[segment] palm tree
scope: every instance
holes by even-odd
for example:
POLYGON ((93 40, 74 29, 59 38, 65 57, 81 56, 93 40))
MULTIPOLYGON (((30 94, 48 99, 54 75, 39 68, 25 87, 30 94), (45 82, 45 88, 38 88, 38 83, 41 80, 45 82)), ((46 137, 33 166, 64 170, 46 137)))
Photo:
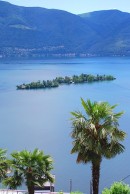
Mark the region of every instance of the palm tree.
POLYGON ((6 150, 0 148, 0 182, 5 178, 8 170, 8 163, 6 157, 6 150))
POLYGON ((124 140, 125 136, 125 132, 121 131, 118 127, 119 127, 118 119, 120 118, 123 113, 124 112, 114 113, 113 111, 116 106, 116 105, 112 106, 107 102, 91 102, 90 100, 84 101, 81 97, 81 102, 83 107, 85 111, 85 115, 78 111, 70 113, 73 115, 72 122, 73 129, 71 135, 74 140, 73 141, 73 147, 71 151, 72 155, 74 153, 78 153, 77 159, 77 163, 86 163, 84 164, 91 162, 92 166, 92 178, 93 194, 98 194, 99 187, 100 167, 102 159, 105 158, 109 159, 114 157, 118 154, 122 153, 124 150, 124 146, 119 142, 124 140))
POLYGON ((26 150, 20 151, 22 152, 15 152, 10 155, 12 155, 12 159, 10 161, 11 171, 11 175, 3 181, 6 186, 9 186, 10 189, 15 189, 20 186, 21 186, 24 181, 28 189, 28 193, 30 194, 34 194, 34 192, 35 186, 42 187, 40 188, 44 187, 44 183, 48 181, 53 182, 53 179, 50 173, 50 172, 53 168, 52 167, 52 158, 48 155, 44 155, 43 151, 41 151, 37 149, 36 149, 32 152, 30 152, 26 150))

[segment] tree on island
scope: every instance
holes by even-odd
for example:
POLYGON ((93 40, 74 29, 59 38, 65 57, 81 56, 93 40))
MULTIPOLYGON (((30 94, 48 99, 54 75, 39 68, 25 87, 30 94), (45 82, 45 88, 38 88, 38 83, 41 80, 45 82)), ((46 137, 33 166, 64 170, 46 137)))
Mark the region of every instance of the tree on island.
POLYGON ((37 149, 36 149, 32 152, 30 152, 26 150, 24 150, 20 152, 14 152, 11 154, 12 158, 12 159, 9 160, 11 169, 11 174, 3 181, 4 185, 9 186, 10 189, 15 189, 20 186, 21 186, 24 181, 26 185, 28 190, 28 192, 30 194, 34 194, 34 190, 36 186, 43 188, 46 181, 47 182, 48 181, 53 182, 54 181, 52 176, 49 172, 53 169, 52 164, 52 158, 48 155, 44 155, 43 151, 41 151, 37 149))
POLYGON ((70 113, 73 115, 72 122, 73 129, 71 135, 74 141, 73 142, 73 147, 71 151, 72 155, 74 153, 78 153, 77 159, 77 163, 83 163, 87 164, 87 163, 91 162, 92 166, 92 180, 93 194, 98 194, 99 188, 100 168, 102 159, 105 158, 110 159, 123 152, 124 151, 124 147, 120 142, 124 140, 126 134, 118 128, 119 126, 118 120, 121 116, 123 114, 122 112, 116 113, 112 112, 116 106, 116 105, 112 106, 107 102, 92 102, 88 99, 86 102, 82 99, 81 98, 82 105, 84 109, 85 113, 86 114, 82 114, 82 113, 78 111, 70 113))
POLYGON ((48 88, 52 88, 57 87, 61 84, 70 84, 87 83, 103 81, 108 81, 115 80, 115 78, 113 76, 109 75, 99 75, 95 76, 90 74, 83 74, 82 72, 82 74, 78 76, 74 75, 71 77, 66 76, 64 77, 56 77, 55 79, 51 80, 46 80, 48 81, 43 80, 41 83, 41 81, 33 82, 26 84, 19 85, 18 84, 17 89, 39 89, 44 88, 42 89, 48 88))

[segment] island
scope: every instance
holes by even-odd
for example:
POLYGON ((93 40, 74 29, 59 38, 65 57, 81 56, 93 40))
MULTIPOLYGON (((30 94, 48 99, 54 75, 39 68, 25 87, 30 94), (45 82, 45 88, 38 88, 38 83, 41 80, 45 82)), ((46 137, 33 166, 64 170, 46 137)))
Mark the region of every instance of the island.
POLYGON ((41 81, 33 82, 27 84, 23 83, 22 85, 18 85, 16 86, 18 90, 19 89, 23 90, 26 89, 37 89, 52 88, 57 87, 62 84, 71 84, 88 83, 94 82, 109 81, 117 79, 111 75, 98 75, 98 73, 95 77, 95 75, 87 74, 83 74, 82 72, 82 74, 78 76, 79 75, 74 75, 71 77, 67 76, 63 77, 56 77, 55 79, 51 80, 45 80, 41 81))

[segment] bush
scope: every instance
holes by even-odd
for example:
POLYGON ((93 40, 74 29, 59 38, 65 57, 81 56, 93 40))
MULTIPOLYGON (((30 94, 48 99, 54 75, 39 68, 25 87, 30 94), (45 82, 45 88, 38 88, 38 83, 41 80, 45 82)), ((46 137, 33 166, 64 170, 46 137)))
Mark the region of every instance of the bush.
POLYGON ((82 192, 78 191, 74 191, 69 194, 84 194, 82 192))
POLYGON ((105 188, 102 192, 102 194, 130 194, 130 186, 122 182, 116 182, 108 189, 109 188, 105 188))
POLYGON ((57 193, 59 194, 63 194, 63 191, 62 190, 57 193))

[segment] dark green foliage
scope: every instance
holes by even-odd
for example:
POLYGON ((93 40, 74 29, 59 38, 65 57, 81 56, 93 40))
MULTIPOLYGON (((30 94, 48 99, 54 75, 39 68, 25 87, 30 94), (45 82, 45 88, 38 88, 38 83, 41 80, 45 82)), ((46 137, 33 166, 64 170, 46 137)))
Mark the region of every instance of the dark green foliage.
MULTIPOLYGON (((90 162, 91 162, 92 166, 92 176, 93 194, 98 194, 99 183, 100 173, 100 168, 102 159, 105 158, 110 159, 123 152, 124 151, 124 147, 120 142, 124 140, 126 135, 125 132, 124 132, 119 129, 119 125, 118 120, 124 112, 114 113, 113 111, 116 106, 116 105, 112 106, 107 102, 92 102, 89 100, 85 101, 81 98, 81 102, 84 109, 84 115, 83 113, 78 111, 72 112, 73 117, 72 120, 72 131, 71 136, 73 139, 73 147, 71 151, 72 154, 77 153, 78 154, 77 159, 77 163, 82 163, 86 164, 90 162)), ((98 78, 100 78, 101 80, 101 78, 98 74, 98 78)))
POLYGON ((130 186, 122 182, 116 182, 108 189, 109 188, 105 188, 102 192, 102 194, 130 194, 130 186))
POLYGON ((48 81, 43 80, 42 82, 38 81, 39 82, 32 82, 29 84, 24 84, 17 86, 17 89, 32 89, 49 88, 57 87, 61 84, 71 84, 86 83, 98 81, 108 81, 116 79, 113 76, 109 75, 100 75, 100 76, 98 75, 96 76, 88 74, 82 74, 78 76, 75 75, 71 77, 65 76, 65 78, 63 77, 57 77, 51 81, 52 80, 46 80, 48 81))
POLYGON ((84 194, 82 192, 78 191, 74 191, 69 194, 84 194))
POLYGON ((41 151, 37 149, 36 149, 32 152, 30 152, 26 150, 24 150, 20 152, 14 152, 11 154, 12 158, 12 159, 9 160, 11 173, 8 177, 4 179, 3 183, 7 186, 12 189, 16 189, 17 187, 21 186, 24 181, 28 189, 28 193, 30 194, 34 194, 34 190, 35 186, 41 187, 42 188, 44 187, 44 183, 48 181, 53 182, 53 179, 50 173, 51 170, 53 169, 52 164, 52 158, 48 155, 44 155, 43 151, 41 151))
POLYGON ((6 150, 0 148, 0 182, 5 178, 6 178, 9 166, 8 163, 6 156, 6 150))

